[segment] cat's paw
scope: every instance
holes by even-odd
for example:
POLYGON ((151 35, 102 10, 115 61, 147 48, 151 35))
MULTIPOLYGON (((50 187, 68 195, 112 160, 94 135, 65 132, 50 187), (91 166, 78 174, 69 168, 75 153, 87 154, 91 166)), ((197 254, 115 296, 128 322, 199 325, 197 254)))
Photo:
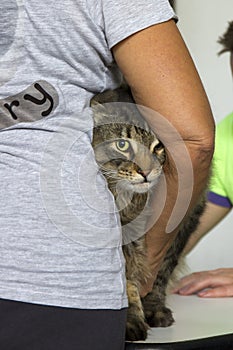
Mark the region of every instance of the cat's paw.
POLYGON ((153 311, 150 310, 145 312, 146 320, 150 327, 166 327, 170 326, 174 323, 174 319, 172 313, 172 311, 168 308, 164 306, 160 308, 153 311))
POLYGON ((131 321, 127 321, 126 328, 126 340, 131 341, 145 340, 147 336, 147 332, 149 328, 148 324, 143 321, 143 320, 138 319, 133 322, 131 321))

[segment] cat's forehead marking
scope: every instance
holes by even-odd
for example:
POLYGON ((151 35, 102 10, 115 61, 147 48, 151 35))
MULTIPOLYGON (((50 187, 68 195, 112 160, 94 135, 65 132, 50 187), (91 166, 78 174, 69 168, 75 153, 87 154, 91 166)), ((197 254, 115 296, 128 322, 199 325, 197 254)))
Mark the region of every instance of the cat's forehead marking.
POLYGON ((125 138, 130 138, 130 134, 128 128, 122 128, 122 137, 125 138))

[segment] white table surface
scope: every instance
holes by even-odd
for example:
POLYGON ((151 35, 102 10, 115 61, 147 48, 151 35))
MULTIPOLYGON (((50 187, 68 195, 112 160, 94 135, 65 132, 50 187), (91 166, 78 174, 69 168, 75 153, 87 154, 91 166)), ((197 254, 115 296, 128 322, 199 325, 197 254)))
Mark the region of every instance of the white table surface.
POLYGON ((165 328, 153 328, 149 331, 147 339, 142 342, 134 342, 137 343, 170 343, 194 340, 229 334, 233 334, 233 298, 224 298, 208 299, 200 298, 194 295, 190 296, 170 295, 167 299, 167 304, 173 311, 175 322, 172 326, 165 328))

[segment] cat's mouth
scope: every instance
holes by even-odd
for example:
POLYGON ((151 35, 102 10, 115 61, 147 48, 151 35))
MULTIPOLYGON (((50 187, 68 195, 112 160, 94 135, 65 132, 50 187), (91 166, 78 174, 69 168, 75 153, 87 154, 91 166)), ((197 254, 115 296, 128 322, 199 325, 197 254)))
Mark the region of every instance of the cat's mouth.
POLYGON ((147 192, 155 185, 156 181, 144 181, 146 180, 139 182, 133 182, 126 179, 125 180, 121 180, 118 184, 124 190, 137 193, 143 193, 147 192))

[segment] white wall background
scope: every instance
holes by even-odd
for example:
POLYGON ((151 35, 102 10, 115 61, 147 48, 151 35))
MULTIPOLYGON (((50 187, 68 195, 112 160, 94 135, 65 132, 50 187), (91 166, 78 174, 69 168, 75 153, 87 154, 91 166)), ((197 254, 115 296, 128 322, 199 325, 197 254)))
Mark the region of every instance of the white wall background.
MULTIPOLYGON (((222 48, 217 42, 220 35, 224 33, 228 25, 228 22, 233 20, 233 0, 176 0, 176 12, 179 18, 178 26, 194 60, 209 99, 216 122, 220 121, 226 115, 233 110, 233 84, 229 61, 229 52, 218 57, 217 52, 222 48)), ((233 211, 218 226, 202 239, 202 240, 187 257, 188 264, 191 271, 221 267, 233 267, 233 211)), ((233 150, 228 151, 233 152, 233 150)))

